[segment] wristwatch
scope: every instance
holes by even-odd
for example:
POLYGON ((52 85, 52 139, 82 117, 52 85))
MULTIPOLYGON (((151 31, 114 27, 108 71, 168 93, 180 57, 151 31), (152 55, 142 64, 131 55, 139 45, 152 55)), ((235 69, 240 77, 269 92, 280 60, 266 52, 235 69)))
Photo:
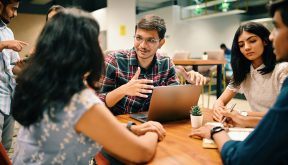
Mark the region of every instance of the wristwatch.
POLYGON ((224 128, 220 126, 215 126, 217 127, 213 127, 210 132, 210 137, 213 141, 214 140, 213 135, 224 130, 224 128))
POLYGON ((130 120, 127 124, 126 128, 130 131, 131 131, 131 129, 132 125, 136 125, 137 124, 131 121, 130 120))
POLYGON ((238 113, 242 116, 248 116, 248 112, 246 111, 241 111, 238 113))

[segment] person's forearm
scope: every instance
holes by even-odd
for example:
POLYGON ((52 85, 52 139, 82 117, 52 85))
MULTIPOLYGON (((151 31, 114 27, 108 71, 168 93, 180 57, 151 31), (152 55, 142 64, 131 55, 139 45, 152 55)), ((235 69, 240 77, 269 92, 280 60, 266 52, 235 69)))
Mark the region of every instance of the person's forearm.
POLYGON ((229 89, 228 90, 228 86, 221 95, 216 101, 215 103, 220 105, 222 106, 226 106, 229 102, 236 94, 236 93, 229 89))
POLYGON ((247 117, 243 117, 243 125, 242 123, 243 127, 254 128, 256 127, 259 122, 262 118, 263 117, 259 117, 245 116, 247 117))
POLYGON ((223 100, 219 99, 217 99, 214 104, 214 106, 215 108, 219 106, 225 106, 225 102, 224 104, 223 100))
POLYGON ((6 45, 2 42, 0 42, 0 52, 4 51, 2 50, 6 48, 6 45))
MULTIPOLYGON (((142 158, 144 161, 144 163, 146 159, 146 162, 152 159, 154 154, 155 154, 155 151, 158 140, 158 135, 154 132, 148 132, 144 135, 139 137, 141 140, 142 141, 141 144, 146 147, 141 153, 140 151, 140 155, 143 155, 143 153, 146 153, 144 157, 142 158)), ((140 162, 142 162, 141 160, 140 162)))
POLYGON ((117 88, 108 93, 107 94, 105 100, 106 104, 108 107, 112 107, 116 104, 125 96, 125 92, 123 88, 123 86, 121 86, 117 88))
POLYGON ((112 154, 107 148, 108 153, 117 159, 126 164, 143 163, 145 163, 151 160, 152 159, 155 152, 158 137, 156 133, 152 132, 147 132, 147 133, 143 135, 138 137, 140 141, 138 147, 134 149, 134 153, 132 158, 126 159, 120 157, 115 154, 112 154), (146 154, 143 154, 144 153, 146 154))
POLYGON ((158 137, 156 133, 151 132, 147 132, 145 135, 141 136, 139 136, 139 140, 142 142, 138 143, 142 146, 140 150, 140 148, 135 149, 133 157, 126 159, 122 158, 119 156, 110 152, 109 149, 105 149, 106 152, 113 157, 122 162, 125 164, 143 163, 147 162, 152 159, 154 154, 155 154, 155 150, 157 143, 157 141, 158 137), (146 154, 143 154, 144 153, 146 154))
MULTIPOLYGON (((130 130, 129 131, 138 136, 136 132, 137 132, 137 127, 136 129, 137 125, 131 125, 130 130)), ((127 128, 127 123, 122 123, 123 127, 127 128)))
POLYGON ((268 112, 260 112, 248 111, 248 116, 258 117, 262 117, 268 112))
POLYGON ((215 142, 217 146, 219 151, 221 152, 223 146, 226 142, 230 140, 230 138, 226 132, 224 131, 222 131, 218 133, 213 135, 214 141, 215 142))
POLYGON ((142 140, 143 144, 144 144, 146 143, 149 148, 156 148, 157 143, 158 141, 158 137, 157 133, 153 132, 147 132, 143 135, 138 137, 142 140))

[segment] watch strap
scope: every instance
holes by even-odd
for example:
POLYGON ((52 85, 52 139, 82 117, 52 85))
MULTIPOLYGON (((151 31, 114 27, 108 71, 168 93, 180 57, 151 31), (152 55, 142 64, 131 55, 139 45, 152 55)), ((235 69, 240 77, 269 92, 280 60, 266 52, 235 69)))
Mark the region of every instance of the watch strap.
POLYGON ((131 131, 131 129, 132 125, 136 125, 137 124, 131 121, 130 120, 127 124, 126 128, 130 131, 131 131))
POLYGON ((210 132, 210 137, 213 141, 214 140, 213 135, 224 130, 224 128, 220 126, 215 126, 217 127, 213 127, 210 132))

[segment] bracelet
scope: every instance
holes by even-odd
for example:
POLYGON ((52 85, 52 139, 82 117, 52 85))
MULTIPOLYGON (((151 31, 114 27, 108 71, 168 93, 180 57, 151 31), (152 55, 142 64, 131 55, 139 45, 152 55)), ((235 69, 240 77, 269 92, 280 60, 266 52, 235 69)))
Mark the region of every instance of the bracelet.
POLYGON ((136 125, 137 124, 131 121, 130 120, 127 124, 126 128, 130 131, 131 131, 131 129, 132 125, 136 125))
POLYGON ((248 112, 246 111, 241 111, 238 113, 242 116, 246 116, 244 117, 248 116, 248 112))

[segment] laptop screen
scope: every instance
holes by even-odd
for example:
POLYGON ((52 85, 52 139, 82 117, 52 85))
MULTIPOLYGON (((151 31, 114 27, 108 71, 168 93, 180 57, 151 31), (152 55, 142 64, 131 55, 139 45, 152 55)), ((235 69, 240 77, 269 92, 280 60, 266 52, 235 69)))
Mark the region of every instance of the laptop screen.
MULTIPOLYGON (((198 101, 202 90, 201 86, 189 85, 177 85, 173 86, 163 86, 155 87, 152 94, 149 107, 148 113, 147 120, 150 120, 162 122, 172 121, 176 120, 180 120, 189 118, 189 115, 191 107, 198 104, 198 101)), ((143 120, 143 116, 141 113, 141 120, 143 120)), ((135 118, 135 115, 132 116, 135 118)))

